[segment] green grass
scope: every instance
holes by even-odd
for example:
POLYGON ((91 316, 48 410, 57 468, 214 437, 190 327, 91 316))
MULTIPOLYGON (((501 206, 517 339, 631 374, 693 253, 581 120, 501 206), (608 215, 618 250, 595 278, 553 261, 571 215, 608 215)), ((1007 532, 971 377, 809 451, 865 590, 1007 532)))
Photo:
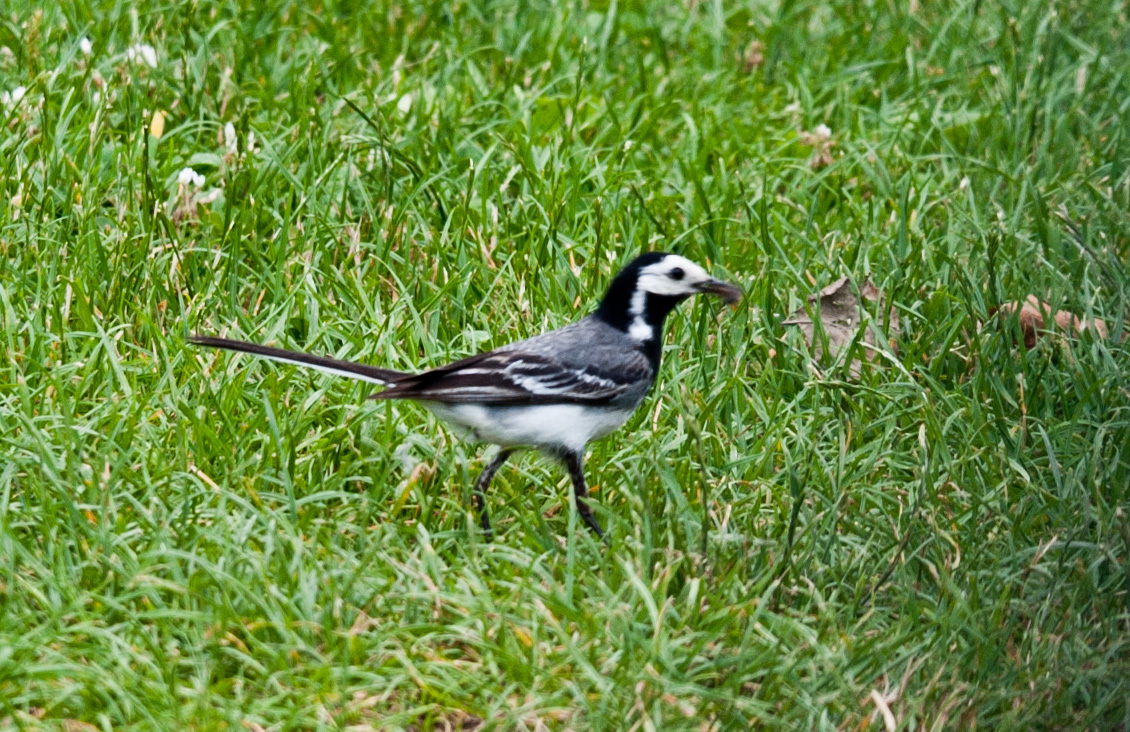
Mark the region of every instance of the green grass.
POLYGON ((132 730, 451 729, 462 723, 504 730, 883 730, 872 692, 883 696, 898 729, 1130 729, 1130 355, 1121 340, 1130 306, 1130 36, 1126 2, 686 3, 598 1, 515 9, 510 3, 194 2, 133 7, 121 1, 14 3, 0 17, 0 90, 27 89, 19 104, 0 105, 0 672, 0 728, 132 730), (626 429, 592 447, 587 468, 609 544, 596 543, 568 510, 565 473, 547 460, 524 456, 501 472, 489 500, 499 538, 485 544, 466 506, 482 456, 415 406, 365 401, 365 386, 184 346, 189 332, 218 332, 400 368, 424 368, 575 320, 627 259, 650 248, 680 251, 748 289, 736 312, 698 301, 672 318, 659 387, 626 429), (845 274, 873 277, 900 316, 898 344, 854 380, 843 362, 814 370, 780 324, 813 290, 845 274), (1045 341, 1028 353, 989 319, 993 306, 1031 294, 1111 325, 1111 340, 1045 341), (204 176, 206 204, 187 206, 177 176, 188 165, 204 176), (821 166, 809 136, 821 124, 831 129, 831 161, 821 166), (154 46, 157 68, 127 59, 135 42, 154 46), (166 115, 161 137, 147 134, 156 110, 166 115))

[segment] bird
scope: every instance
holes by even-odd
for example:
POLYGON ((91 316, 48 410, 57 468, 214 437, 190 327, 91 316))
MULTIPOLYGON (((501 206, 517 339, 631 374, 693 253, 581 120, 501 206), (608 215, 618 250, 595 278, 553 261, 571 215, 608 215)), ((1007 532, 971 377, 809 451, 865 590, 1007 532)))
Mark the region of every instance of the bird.
POLYGON ((473 491, 474 506, 486 538, 494 536, 485 499, 490 483, 506 461, 521 449, 535 449, 563 463, 571 479, 577 514, 598 538, 605 535, 589 504, 583 466, 586 445, 619 429, 642 403, 656 380, 660 365, 665 317, 681 302, 697 294, 710 294, 733 306, 743 297, 741 287, 711 277, 703 267, 678 254, 652 251, 638 255, 617 273, 594 311, 572 324, 422 372, 411 373, 220 337, 193 334, 188 340, 194 345, 244 353, 386 387, 369 398, 415 401, 473 440, 494 444, 501 448, 477 476, 473 491))

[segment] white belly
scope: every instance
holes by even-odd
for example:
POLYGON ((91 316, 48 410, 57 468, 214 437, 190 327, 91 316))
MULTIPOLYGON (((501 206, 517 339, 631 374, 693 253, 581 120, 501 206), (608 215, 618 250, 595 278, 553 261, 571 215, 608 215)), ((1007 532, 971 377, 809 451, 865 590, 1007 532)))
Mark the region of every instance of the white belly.
POLYGON ((605 436, 623 425, 634 410, 609 408, 584 408, 578 405, 492 406, 473 404, 445 404, 433 402, 419 402, 442 420, 470 431, 472 438, 506 447, 564 448, 573 451, 581 451, 589 441, 605 436))

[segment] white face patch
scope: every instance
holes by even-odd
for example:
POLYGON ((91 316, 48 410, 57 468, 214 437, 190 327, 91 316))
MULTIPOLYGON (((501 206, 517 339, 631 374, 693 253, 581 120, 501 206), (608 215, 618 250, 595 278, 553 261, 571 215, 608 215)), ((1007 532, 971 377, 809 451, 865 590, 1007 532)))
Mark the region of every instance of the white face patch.
POLYGON ((686 258, 676 255, 669 255, 657 262, 641 269, 637 282, 637 291, 664 296, 686 296, 696 294, 700 285, 711 278, 703 268, 686 258))

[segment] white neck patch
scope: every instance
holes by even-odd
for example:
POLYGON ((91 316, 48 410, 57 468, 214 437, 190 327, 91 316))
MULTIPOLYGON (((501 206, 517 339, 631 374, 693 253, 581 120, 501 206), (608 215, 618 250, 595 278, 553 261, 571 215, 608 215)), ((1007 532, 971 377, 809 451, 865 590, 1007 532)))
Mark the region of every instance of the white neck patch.
POLYGON ((642 343, 652 340, 654 336, 654 329, 644 321, 642 316, 633 320, 628 330, 628 334, 632 339, 642 343))
POLYGON ((647 292, 642 289, 637 288, 634 292, 630 303, 629 312, 633 317, 632 321, 628 329, 629 336, 634 340, 644 342, 651 340, 654 336, 654 331, 644 318, 646 307, 647 292))

